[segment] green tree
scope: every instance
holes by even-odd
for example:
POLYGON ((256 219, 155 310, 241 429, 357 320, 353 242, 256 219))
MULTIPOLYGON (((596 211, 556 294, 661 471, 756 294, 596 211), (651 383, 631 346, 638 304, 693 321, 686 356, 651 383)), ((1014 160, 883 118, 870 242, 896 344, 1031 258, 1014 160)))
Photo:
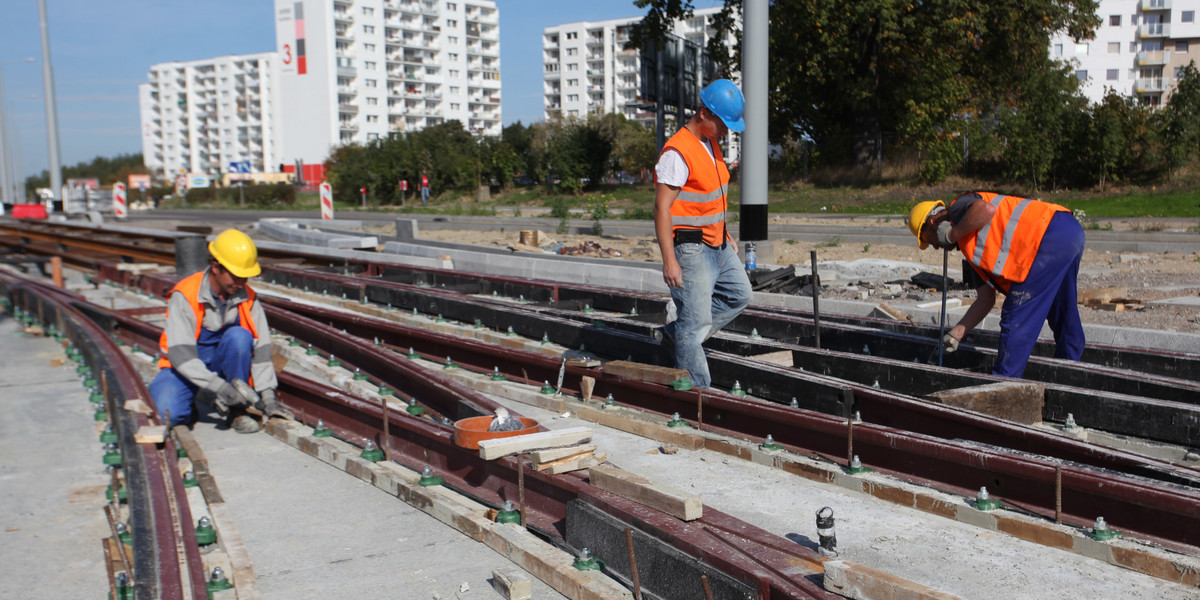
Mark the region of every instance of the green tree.
POLYGON ((1200 74, 1193 61, 1183 68, 1177 81, 1175 89, 1163 110, 1162 125, 1165 166, 1168 174, 1181 167, 1194 157, 1200 156, 1200 74))

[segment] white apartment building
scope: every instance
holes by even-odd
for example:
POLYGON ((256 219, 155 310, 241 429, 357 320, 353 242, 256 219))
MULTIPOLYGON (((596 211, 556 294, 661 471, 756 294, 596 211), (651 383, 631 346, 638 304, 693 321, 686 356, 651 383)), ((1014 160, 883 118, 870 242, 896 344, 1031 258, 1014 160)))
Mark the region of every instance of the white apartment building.
POLYGON ((281 139, 286 161, 323 162, 337 145, 368 142, 396 133, 411 131, 457 119, 471 132, 480 136, 501 134, 499 13, 493 0, 275 0, 276 40, 281 66, 281 139))
POLYGON ((148 83, 139 84, 139 100, 142 129, 144 163, 157 176, 168 180, 177 174, 188 173, 215 175, 230 172, 277 172, 280 161, 277 124, 271 117, 277 113, 279 72, 275 52, 246 55, 233 55, 198 61, 161 63, 150 67, 148 83))
MULTIPOLYGON (((544 118, 584 117, 589 114, 621 113, 629 118, 652 124, 655 112, 639 100, 641 81, 639 51, 622 49, 629 38, 631 26, 641 21, 641 16, 607 21, 570 23, 545 28, 543 35, 543 54, 544 118)), ((676 23, 672 34, 703 47, 715 33, 709 26, 710 19, 720 12, 720 8, 696 9, 692 18, 676 23)), ((725 41, 732 47, 735 39, 731 36, 725 41)))
POLYGON ((1051 55, 1074 65, 1085 95, 1094 103, 1100 102, 1110 87, 1123 96, 1134 97, 1144 103, 1158 107, 1168 99, 1181 70, 1193 60, 1200 62, 1200 26, 1197 22, 1197 15, 1200 11, 1200 0, 1100 0, 1098 11, 1101 23, 1092 40, 1076 42, 1063 33, 1051 40, 1051 55))

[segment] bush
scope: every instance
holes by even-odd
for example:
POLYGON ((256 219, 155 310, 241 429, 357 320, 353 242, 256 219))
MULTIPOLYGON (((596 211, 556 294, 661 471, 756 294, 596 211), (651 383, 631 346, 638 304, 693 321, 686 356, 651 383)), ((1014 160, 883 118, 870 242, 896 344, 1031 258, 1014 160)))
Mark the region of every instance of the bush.
POLYGON ((294 206, 296 199, 296 191, 293 185, 285 183, 274 184, 257 184, 245 185, 240 191, 237 186, 222 188, 196 188, 187 190, 185 197, 186 203, 190 205, 223 203, 231 205, 240 204, 243 193, 247 206, 269 208, 294 206))

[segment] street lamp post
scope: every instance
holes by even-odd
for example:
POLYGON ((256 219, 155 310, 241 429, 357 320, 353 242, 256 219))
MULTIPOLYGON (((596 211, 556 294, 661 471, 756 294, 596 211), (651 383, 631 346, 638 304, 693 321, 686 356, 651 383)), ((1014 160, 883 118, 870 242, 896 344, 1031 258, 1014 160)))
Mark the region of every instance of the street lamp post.
POLYGON ((4 155, 2 164, 0 164, 0 181, 3 185, 2 196, 0 196, 4 204, 16 204, 20 199, 19 175, 16 171, 16 163, 13 156, 13 148, 12 133, 8 118, 8 107, 5 95, 3 81, 3 65, 35 62, 33 57, 18 60, 0 61, 0 144, 4 155))
MULTIPOLYGON (((45 97, 49 162, 50 186, 54 194, 59 193, 62 185, 61 158, 59 144, 56 99, 50 51, 50 45, 45 0, 39 0, 39 20, 42 42, 43 68, 43 84, 45 97)), ((63 197, 64 207, 67 200, 63 197)))

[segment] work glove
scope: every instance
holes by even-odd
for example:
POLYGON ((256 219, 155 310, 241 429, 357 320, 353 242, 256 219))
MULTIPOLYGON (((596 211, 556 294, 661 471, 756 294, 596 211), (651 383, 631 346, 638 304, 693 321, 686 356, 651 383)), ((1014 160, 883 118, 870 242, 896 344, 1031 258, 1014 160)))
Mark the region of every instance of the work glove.
POLYGON ((942 338, 944 352, 949 353, 955 352, 958 348, 961 340, 953 335, 954 334, 948 332, 942 338))
POLYGON ((949 236, 953 226, 951 222, 947 220, 943 220, 937 227, 937 238, 939 248, 953 248, 956 244, 950 241, 949 236))
POLYGON ((274 389, 263 390, 260 400, 253 405, 267 418, 273 417, 277 417, 294 420, 294 414, 276 400, 276 394, 274 389))
POLYGON ((223 416, 228 414, 231 408, 246 407, 254 404, 259 401, 259 397, 249 385, 240 379, 236 379, 232 381, 224 381, 221 386, 217 389, 214 404, 219 414, 223 416))

